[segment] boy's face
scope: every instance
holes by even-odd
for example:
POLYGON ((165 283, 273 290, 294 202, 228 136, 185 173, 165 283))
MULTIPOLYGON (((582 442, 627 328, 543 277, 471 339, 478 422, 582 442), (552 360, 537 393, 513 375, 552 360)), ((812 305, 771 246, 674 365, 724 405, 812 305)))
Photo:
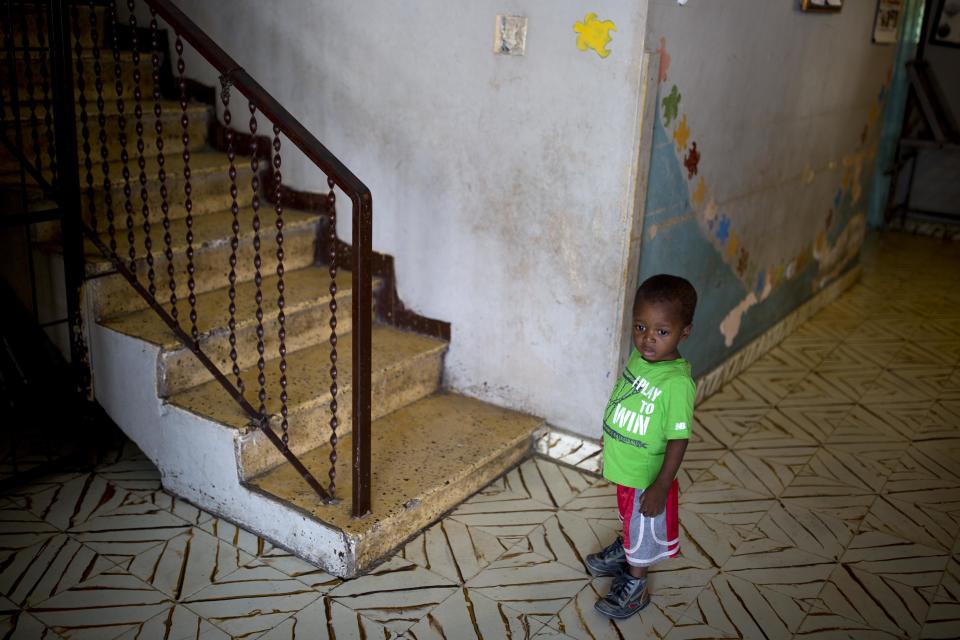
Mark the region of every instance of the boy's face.
POLYGON ((635 346, 645 360, 649 362, 669 361, 679 358, 678 345, 689 336, 693 325, 684 325, 681 316, 679 303, 675 301, 659 301, 653 302, 639 301, 634 305, 633 324, 633 340, 635 346))

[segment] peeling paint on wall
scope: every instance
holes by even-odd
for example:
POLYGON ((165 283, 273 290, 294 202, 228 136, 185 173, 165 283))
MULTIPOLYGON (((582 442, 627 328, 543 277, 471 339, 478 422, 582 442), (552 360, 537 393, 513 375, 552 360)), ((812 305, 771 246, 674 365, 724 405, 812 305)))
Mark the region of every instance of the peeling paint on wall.
POLYGON ((582 51, 594 50, 602 58, 608 57, 611 52, 606 47, 613 37, 609 33, 616 30, 615 22, 609 20, 601 21, 596 14, 591 12, 586 14, 582 22, 576 22, 573 27, 574 32, 578 34, 576 42, 577 48, 582 51))

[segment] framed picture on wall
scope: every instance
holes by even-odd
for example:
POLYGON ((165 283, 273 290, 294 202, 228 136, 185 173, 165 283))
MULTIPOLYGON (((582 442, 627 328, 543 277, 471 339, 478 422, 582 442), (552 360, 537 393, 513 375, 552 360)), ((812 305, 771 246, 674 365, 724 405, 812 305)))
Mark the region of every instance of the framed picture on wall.
POLYGON ((806 11, 841 11, 843 4, 843 0, 801 0, 801 10, 806 11))
POLYGON ((873 36, 873 42, 880 44, 895 44, 897 40, 898 29, 900 18, 902 11, 903 0, 878 0, 873 36))
POLYGON ((960 0, 940 0, 934 15, 930 39, 932 44, 960 47, 960 0))

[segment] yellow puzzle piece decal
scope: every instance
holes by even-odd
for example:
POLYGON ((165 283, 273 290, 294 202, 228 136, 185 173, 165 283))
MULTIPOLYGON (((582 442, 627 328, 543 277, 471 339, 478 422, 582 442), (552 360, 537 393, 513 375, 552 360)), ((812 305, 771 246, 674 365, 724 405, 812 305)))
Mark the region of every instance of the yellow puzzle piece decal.
POLYGON ((605 58, 609 56, 611 52, 605 48, 611 39, 610 31, 616 31, 616 27, 613 21, 608 20, 604 21, 599 20, 596 13, 587 13, 583 21, 574 23, 573 30, 578 34, 576 43, 579 50, 584 51, 592 48, 600 57, 605 58))

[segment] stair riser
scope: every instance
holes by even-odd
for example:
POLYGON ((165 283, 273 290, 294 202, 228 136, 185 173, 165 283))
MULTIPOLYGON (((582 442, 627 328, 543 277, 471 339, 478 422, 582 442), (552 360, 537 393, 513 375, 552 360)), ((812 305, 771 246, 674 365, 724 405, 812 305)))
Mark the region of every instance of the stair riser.
MULTIPOLYGON (((148 305, 131 288, 127 281, 117 274, 91 279, 88 285, 96 289, 94 316, 98 319, 142 309, 148 305)), ((223 242, 194 248, 195 281, 197 293, 225 286, 228 282, 230 247, 227 228, 223 242)), ((285 268, 290 270, 306 266, 314 262, 316 223, 284 232, 285 268)), ((152 232, 155 279, 158 298, 163 301, 169 300, 167 262, 163 254, 162 228, 156 227, 152 232)), ((252 279, 254 275, 254 251, 251 239, 245 239, 238 246, 236 272, 239 281, 252 279)), ((183 252, 174 255, 175 279, 180 309, 186 309, 187 287, 187 259, 183 252)), ((276 269, 275 247, 268 239, 261 248, 261 274, 274 273, 276 269)), ((137 273, 142 284, 148 282, 143 246, 138 248, 137 273)), ((122 258, 126 256, 126 240, 117 247, 122 258)), ((181 320, 187 323, 188 312, 184 310, 181 320)), ((268 234, 273 230, 265 225, 268 234)))
MULTIPOLYGON (((398 366, 386 371, 373 372, 372 381, 372 421, 433 393, 439 388, 442 369, 443 351, 437 351, 406 360, 398 366)), ((296 455, 300 455, 328 441, 330 437, 329 393, 318 389, 318 395, 308 404, 292 409, 289 414, 289 448, 296 455)), ((240 437, 238 441, 241 476, 248 480, 269 470, 286 460, 261 431, 254 430, 240 437)), ((352 431, 352 381, 344 378, 340 382, 338 397, 338 437, 343 437, 352 431)), ((276 433, 280 433, 279 421, 275 415, 270 421, 276 433)), ((341 456, 350 457, 350 451, 341 451, 341 456)))
MULTIPOLYGON (((166 397, 212 379, 212 375, 200 363, 190 350, 184 347, 162 352, 158 364, 159 396, 166 397)), ((325 300, 320 303, 308 305, 296 310, 287 309, 285 314, 286 348, 290 352, 328 340, 330 333, 329 323, 330 312, 325 300)), ((201 338, 201 350, 233 381, 228 330, 224 327, 201 338)), ((238 363, 241 369, 252 366, 256 363, 259 355, 256 349, 256 320, 251 316, 238 320, 237 337, 238 363)), ((276 306, 271 296, 264 320, 266 358, 275 358, 278 352, 278 327, 276 306)), ((352 326, 350 312, 352 299, 349 295, 338 298, 337 332, 342 335, 350 331, 352 326)), ((256 384, 256 379, 244 380, 248 387, 256 384)), ((296 371, 288 370, 288 376, 298 375, 296 371)))

